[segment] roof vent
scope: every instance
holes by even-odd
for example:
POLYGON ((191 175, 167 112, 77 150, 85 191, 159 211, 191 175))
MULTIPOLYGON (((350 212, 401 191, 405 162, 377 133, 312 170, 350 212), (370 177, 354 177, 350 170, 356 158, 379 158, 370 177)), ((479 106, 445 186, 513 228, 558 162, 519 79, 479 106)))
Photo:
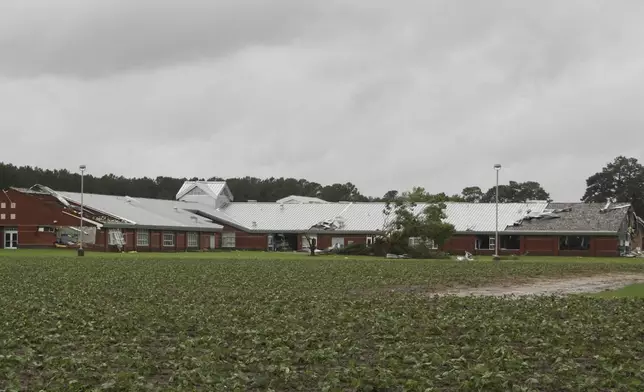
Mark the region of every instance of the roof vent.
POLYGON ((255 221, 252 222, 252 227, 255 228, 257 227, 257 222, 255 221))
POLYGON ((280 209, 283 210, 284 210, 284 204, 280 204, 280 209))
POLYGON ((137 200, 129 196, 125 196, 124 198, 126 202, 131 203, 136 201, 137 200))
POLYGON ((194 216, 189 217, 196 223, 198 221, 198 217, 193 215, 194 216))

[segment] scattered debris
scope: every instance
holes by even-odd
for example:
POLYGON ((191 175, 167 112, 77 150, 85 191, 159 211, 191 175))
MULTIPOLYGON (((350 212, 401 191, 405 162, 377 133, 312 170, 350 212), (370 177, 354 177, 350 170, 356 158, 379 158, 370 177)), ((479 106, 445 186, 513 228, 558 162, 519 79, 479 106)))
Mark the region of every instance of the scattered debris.
POLYGON ((464 256, 458 256, 456 257, 457 261, 473 261, 475 260, 472 254, 471 253, 466 251, 464 256))
POLYGON ((407 259, 411 258, 407 255, 405 254, 400 255, 389 253, 387 253, 386 256, 387 259, 407 259))
POLYGON ((636 257, 640 258, 644 258, 644 251, 643 253, 640 247, 638 247, 623 255, 625 257, 633 258, 636 257))
POLYGON ((644 282, 644 274, 634 274, 614 274, 584 277, 573 277, 562 279, 553 279, 535 280, 534 282, 525 284, 505 286, 501 285, 493 286, 487 286, 475 288, 456 288, 440 292, 428 293, 432 295, 479 296, 519 296, 542 295, 559 295, 593 293, 609 290, 615 290, 632 284, 644 282))

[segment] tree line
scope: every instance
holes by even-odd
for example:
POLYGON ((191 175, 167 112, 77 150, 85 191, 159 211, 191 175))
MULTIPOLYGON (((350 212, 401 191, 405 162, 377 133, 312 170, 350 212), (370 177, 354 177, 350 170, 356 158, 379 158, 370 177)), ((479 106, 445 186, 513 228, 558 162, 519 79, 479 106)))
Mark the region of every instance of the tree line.
MULTIPOLYGON (((237 202, 254 200, 262 202, 272 202, 291 195, 317 197, 331 202, 344 201, 364 202, 369 201, 390 202, 403 197, 415 202, 426 201, 444 202, 453 201, 480 203, 494 202, 496 191, 494 186, 484 189, 478 186, 465 187, 460 194, 450 195, 443 193, 431 194, 421 187, 416 187, 401 193, 396 190, 391 190, 379 197, 366 196, 351 182, 326 185, 304 179, 273 177, 266 179, 251 177, 225 178, 237 202)), ((632 202, 639 216, 644 216, 644 168, 637 159, 618 156, 598 172, 588 177, 586 181, 586 190, 581 200, 588 202, 605 202, 609 200, 620 202, 632 202)), ((130 178, 110 174, 101 176, 86 175, 84 181, 85 192, 92 193, 161 199, 174 199, 176 193, 185 180, 225 180, 221 177, 201 178, 176 178, 163 176, 155 177, 130 178)), ((61 191, 79 192, 80 174, 66 170, 52 170, 26 166, 17 166, 7 163, 0 163, 0 189, 12 187, 29 187, 35 184, 42 184, 61 191)), ((499 202, 524 202, 530 200, 550 200, 550 194, 536 181, 517 182, 509 180, 508 184, 499 184, 499 202)))

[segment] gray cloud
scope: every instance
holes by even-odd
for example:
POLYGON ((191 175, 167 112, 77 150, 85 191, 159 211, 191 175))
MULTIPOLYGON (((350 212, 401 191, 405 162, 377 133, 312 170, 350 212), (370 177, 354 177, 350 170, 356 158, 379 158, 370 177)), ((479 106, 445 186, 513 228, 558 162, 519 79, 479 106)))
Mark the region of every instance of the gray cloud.
POLYGON ((350 181, 371 196, 419 185, 433 191, 457 192, 469 185, 491 186, 494 180, 493 163, 503 163, 502 180, 539 180, 557 199, 576 200, 584 193, 584 180, 619 153, 643 158, 636 144, 644 119, 639 108, 644 92, 643 2, 635 1, 447 1, 306 2, 293 0, 245 1, 58 1, 18 0, 0 4, 0 133, 8 142, 0 143, 0 159, 18 164, 74 168, 86 162, 92 174, 203 176, 295 176, 326 183, 350 181))

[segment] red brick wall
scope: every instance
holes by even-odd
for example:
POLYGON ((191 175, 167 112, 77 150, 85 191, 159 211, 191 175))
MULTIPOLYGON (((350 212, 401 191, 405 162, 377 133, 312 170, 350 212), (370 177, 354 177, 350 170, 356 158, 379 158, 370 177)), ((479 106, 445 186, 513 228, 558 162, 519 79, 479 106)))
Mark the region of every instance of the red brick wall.
POLYGON ((443 245, 441 250, 452 253, 463 253, 467 252, 474 253, 475 242, 476 236, 456 235, 448 239, 443 245))
MULTIPOLYGON (((0 190, 0 203, 6 203, 6 208, 0 210, 0 214, 5 214, 5 219, 0 221, 0 227, 17 227, 19 247, 53 247, 56 237, 54 233, 38 232, 38 226, 79 226, 80 220, 69 215, 63 214, 63 208, 57 200, 50 196, 26 194, 10 189, 5 192, 0 190), (15 203, 15 209, 10 208, 12 202, 15 203), (15 219, 11 219, 11 214, 15 214, 15 219)), ((4 246, 3 242, 0 247, 4 246)))
POLYGON ((522 239, 522 248, 531 255, 543 256, 547 256, 556 255, 558 252, 559 240, 559 236, 524 236, 522 239))
POLYGON ((619 251, 618 249, 619 245, 619 241, 617 237, 596 237, 591 239, 591 249, 594 249, 594 256, 602 257, 603 256, 607 257, 610 256, 619 256, 619 251))
MULTIPOLYGON (((262 250, 266 250, 268 246, 268 241, 267 234, 262 234, 248 233, 226 225, 223 225, 223 232, 228 232, 232 231, 235 232, 235 249, 262 250)), ((218 234, 216 241, 216 246, 221 249, 221 234, 218 234)))

